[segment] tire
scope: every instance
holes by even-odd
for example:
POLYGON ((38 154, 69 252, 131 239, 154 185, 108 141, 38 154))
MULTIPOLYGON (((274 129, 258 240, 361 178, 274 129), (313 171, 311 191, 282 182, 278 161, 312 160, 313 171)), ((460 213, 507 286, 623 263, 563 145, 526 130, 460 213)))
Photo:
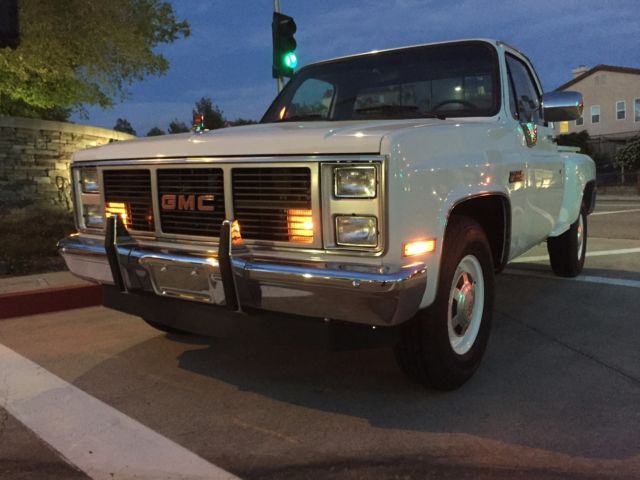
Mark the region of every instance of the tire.
POLYGON ((494 266, 490 247, 483 229, 476 221, 464 216, 453 216, 445 234, 439 280, 435 302, 428 308, 420 311, 402 327, 400 340, 394 350, 399 367, 414 381, 437 390, 452 390, 458 388, 468 380, 479 366, 487 345, 491 324, 494 296, 494 266), (466 293, 460 300, 460 293, 466 293))
POLYGON ((578 275, 582 272, 584 265, 586 253, 587 239, 587 217, 586 210, 583 205, 578 218, 565 233, 557 237, 549 237, 547 240, 547 247, 550 259, 551 267, 555 275, 563 277, 574 277, 578 275))
POLYGON ((149 325, 154 328, 165 333, 172 334, 187 335, 191 334, 189 332, 182 330, 153 321, 143 317, 142 319, 149 325))

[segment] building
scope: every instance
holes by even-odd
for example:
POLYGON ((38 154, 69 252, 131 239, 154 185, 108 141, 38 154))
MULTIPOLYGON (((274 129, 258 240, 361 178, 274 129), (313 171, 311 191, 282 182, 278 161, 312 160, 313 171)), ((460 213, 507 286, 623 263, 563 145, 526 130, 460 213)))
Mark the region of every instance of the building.
POLYGON ((558 91, 578 90, 584 96, 584 108, 583 117, 575 121, 567 122, 559 122, 555 124, 556 133, 561 134, 577 132, 586 130, 593 139, 614 143, 623 142, 629 138, 640 134, 640 68, 633 68, 605 65, 601 64, 589 69, 583 66, 577 68, 572 71, 574 78, 556 89, 558 91))

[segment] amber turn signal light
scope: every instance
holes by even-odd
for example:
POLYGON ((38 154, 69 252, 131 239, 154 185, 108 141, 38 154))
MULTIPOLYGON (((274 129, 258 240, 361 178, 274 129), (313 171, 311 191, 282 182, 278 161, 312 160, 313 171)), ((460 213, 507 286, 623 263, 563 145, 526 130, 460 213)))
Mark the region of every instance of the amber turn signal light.
POLYGON ((312 211, 307 209, 288 209, 287 212, 288 234, 290 242, 299 243, 313 243, 313 226, 312 211))
POLYGON ((238 246, 243 244, 243 240, 242 238, 240 229, 240 225, 237 220, 233 220, 231 228, 231 235, 232 245, 236 245, 238 246))
POLYGON ((105 208, 105 215, 107 218, 114 215, 118 215, 122 221, 125 227, 129 228, 129 218, 127 205, 125 203, 117 202, 107 202, 105 208))
POLYGON ((403 256, 407 257, 419 255, 429 253, 435 251, 436 245, 436 241, 433 239, 429 240, 421 240, 405 243, 403 246, 403 256))

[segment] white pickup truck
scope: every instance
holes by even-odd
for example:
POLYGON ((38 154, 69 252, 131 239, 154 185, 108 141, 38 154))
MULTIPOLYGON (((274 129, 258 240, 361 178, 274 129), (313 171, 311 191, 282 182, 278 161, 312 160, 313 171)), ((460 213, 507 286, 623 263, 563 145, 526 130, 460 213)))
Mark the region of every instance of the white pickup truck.
POLYGON ((479 366, 489 337, 494 296, 494 275, 514 258, 546 239, 553 271, 562 277, 579 275, 585 260, 587 216, 595 205, 595 165, 590 158, 555 144, 551 122, 577 119, 582 113, 582 97, 576 92, 544 93, 530 61, 521 52, 497 40, 467 40, 376 51, 307 65, 294 75, 257 125, 121 142, 76 153, 72 165, 78 233, 59 241, 59 249, 72 273, 104 285, 104 305, 140 316, 159 329, 217 334, 254 320, 289 335, 278 319, 327 325, 361 325, 362 330, 395 332, 395 352, 400 367, 413 379, 437 389, 453 389, 464 383, 479 366))

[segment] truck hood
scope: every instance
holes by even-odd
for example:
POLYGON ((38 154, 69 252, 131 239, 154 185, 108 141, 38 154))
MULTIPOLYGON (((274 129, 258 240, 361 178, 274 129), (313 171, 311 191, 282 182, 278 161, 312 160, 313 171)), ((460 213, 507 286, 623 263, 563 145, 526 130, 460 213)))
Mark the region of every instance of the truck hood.
POLYGON ((220 129, 199 134, 190 133, 161 136, 113 143, 103 146, 80 151, 74 157, 74 161, 88 161, 121 159, 248 156, 258 156, 328 154, 380 154, 382 137, 397 130, 446 124, 451 122, 436 119, 321 122, 291 122, 271 124, 260 124, 220 129))

